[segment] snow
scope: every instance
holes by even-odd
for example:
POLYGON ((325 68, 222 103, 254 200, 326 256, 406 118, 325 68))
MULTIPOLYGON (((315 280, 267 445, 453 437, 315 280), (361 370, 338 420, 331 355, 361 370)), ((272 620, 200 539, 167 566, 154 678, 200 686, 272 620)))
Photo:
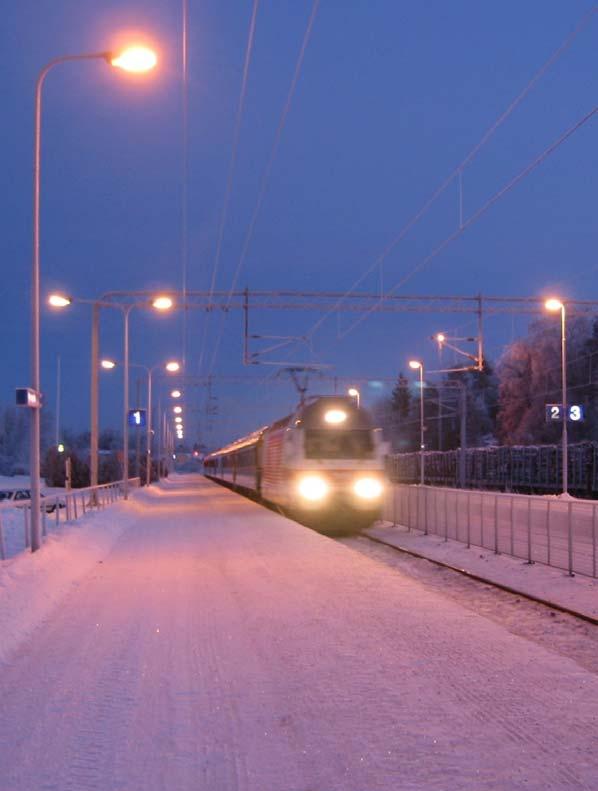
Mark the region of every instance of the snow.
POLYGON ((122 501, 101 512, 89 514, 76 522, 60 528, 59 532, 51 532, 45 539, 41 550, 35 553, 22 549, 22 514, 13 509, 0 512, 0 516, 8 527, 6 534, 7 548, 12 551, 18 542, 21 553, 0 563, 0 662, 4 661, 34 630, 51 612, 68 592, 106 555, 120 535, 136 516, 126 513, 122 501))
POLYGON ((426 535, 421 531, 398 525, 394 527, 388 522, 378 524, 367 530, 366 534, 392 545, 423 556, 428 559, 449 565, 481 577, 491 582, 508 587, 524 595, 533 597, 598 620, 598 580, 582 576, 570 577, 567 572, 540 564, 529 564, 522 560, 474 546, 469 549, 462 543, 451 540, 446 541, 437 535, 426 535))
POLYGON ((16 606, 6 595, 22 587, 21 613, 26 622, 28 605, 38 614, 4 654, 0 675, 0 788, 15 791, 38 788, 146 791, 265 791, 409 791, 413 789, 463 791, 595 789, 598 772, 596 707, 598 679, 594 673, 425 587, 412 578, 206 481, 188 476, 136 493, 133 501, 119 503, 52 538, 38 554, 18 556, 0 567, 0 614, 16 606))

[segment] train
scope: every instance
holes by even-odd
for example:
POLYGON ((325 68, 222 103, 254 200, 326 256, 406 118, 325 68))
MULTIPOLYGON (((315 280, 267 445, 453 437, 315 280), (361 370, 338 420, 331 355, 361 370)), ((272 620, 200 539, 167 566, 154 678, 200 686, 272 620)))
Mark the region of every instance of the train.
MULTIPOLYGON (((464 478, 461 482, 461 450, 424 452, 425 484, 436 486, 472 488, 532 494, 560 493, 562 485, 562 449, 560 445, 498 446, 471 448, 465 449, 462 470, 464 478)), ((598 444, 595 440, 568 444, 568 471, 569 493, 581 498, 598 499, 598 444)), ((418 452, 391 455, 387 459, 387 473, 390 480, 405 483, 419 483, 420 457, 418 452)))
POLYGON ((315 396, 308 399, 292 413, 207 455, 204 460, 204 476, 278 508, 293 518, 329 534, 352 533, 357 532, 380 518, 386 486, 385 461, 388 448, 382 437, 382 430, 375 427, 369 413, 349 397, 315 396))

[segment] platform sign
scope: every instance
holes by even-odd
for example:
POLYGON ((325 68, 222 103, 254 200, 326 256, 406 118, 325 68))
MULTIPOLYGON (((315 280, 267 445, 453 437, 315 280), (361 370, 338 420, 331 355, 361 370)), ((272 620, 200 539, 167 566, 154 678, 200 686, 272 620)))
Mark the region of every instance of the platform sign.
POLYGON ((546 422, 562 422, 565 410, 563 404, 545 404, 545 414, 546 422))
POLYGON ((568 406, 568 410, 567 419, 571 422, 582 422, 585 418, 585 414, 583 405, 578 405, 574 404, 568 406))
POLYGON ((585 417, 584 405, 574 404, 568 405, 565 407, 561 404, 547 404, 545 407, 546 422, 562 422, 566 414, 567 421, 576 423, 584 421, 585 417))
POLYGON ((131 409, 128 413, 128 425, 132 427, 146 427, 146 409, 131 409))

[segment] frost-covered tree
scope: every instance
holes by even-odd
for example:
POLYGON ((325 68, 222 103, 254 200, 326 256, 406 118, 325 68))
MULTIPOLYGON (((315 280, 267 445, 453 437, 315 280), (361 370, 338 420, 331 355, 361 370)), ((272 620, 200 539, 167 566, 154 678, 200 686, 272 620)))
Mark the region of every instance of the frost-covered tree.
MULTIPOLYGON (((541 318, 531 324, 527 336, 510 345, 501 358, 498 369, 500 381, 498 419, 498 434, 502 444, 519 444, 552 443, 558 441, 561 433, 561 425, 545 422, 545 406, 549 403, 560 403, 562 399, 561 379, 561 336, 560 323, 551 318, 541 318)), ((592 371, 598 369, 598 328, 585 317, 570 317, 567 322, 567 356, 568 402, 581 404, 585 407, 587 422, 581 425, 570 425, 570 441, 597 437, 596 404, 596 385, 591 384, 593 377, 598 378, 592 371)))

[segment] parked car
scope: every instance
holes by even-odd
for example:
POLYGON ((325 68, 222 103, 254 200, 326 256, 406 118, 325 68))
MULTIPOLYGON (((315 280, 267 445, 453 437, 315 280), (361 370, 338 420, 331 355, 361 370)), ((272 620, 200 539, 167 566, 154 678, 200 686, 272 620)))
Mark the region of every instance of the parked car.
MULTIPOLYGON (((27 501, 31 500, 31 493, 30 489, 20 488, 22 489, 10 489, 0 490, 0 503, 6 504, 27 501)), ((50 502, 42 503, 40 507, 48 513, 55 512, 57 503, 59 508, 65 508, 65 502, 61 499, 54 499, 50 502)), ((41 498, 45 498, 47 496, 43 493, 40 493, 41 498)), ((56 497, 51 495, 50 495, 50 497, 56 497)))

